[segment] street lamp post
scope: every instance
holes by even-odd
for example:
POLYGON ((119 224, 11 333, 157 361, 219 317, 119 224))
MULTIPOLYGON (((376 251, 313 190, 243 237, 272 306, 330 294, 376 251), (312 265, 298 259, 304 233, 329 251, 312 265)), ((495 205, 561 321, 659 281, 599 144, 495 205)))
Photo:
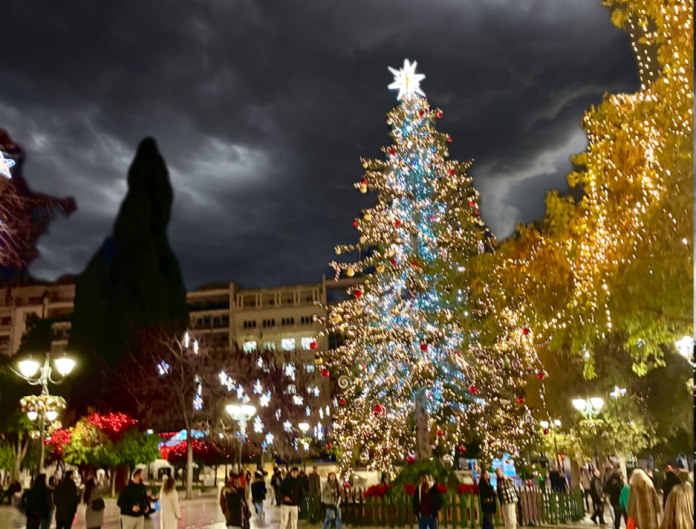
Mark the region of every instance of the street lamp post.
POLYGON ((240 435, 239 442, 239 472, 241 472, 242 464, 242 455, 243 439, 245 435, 246 428, 246 424, 256 413, 256 409, 254 406, 246 404, 239 405, 235 404, 231 404, 225 407, 227 412, 232 418, 232 419, 238 422, 240 435))
MULTIPOLYGON (((25 380, 31 385, 36 385, 41 386, 41 398, 47 401, 49 396, 48 385, 50 383, 57 385, 61 384, 72 371, 75 365, 75 361, 66 356, 61 356, 53 360, 54 367, 62 377, 55 380, 52 376, 53 369, 51 365, 50 353, 46 353, 43 365, 36 361, 31 356, 19 362, 18 365, 19 371, 9 368, 16 374, 25 380)), ((46 410, 42 408, 38 410, 28 410, 27 415, 31 421, 39 420, 40 442, 39 473, 43 473, 44 463, 44 444, 46 420, 49 424, 56 420, 58 413, 56 410, 46 410)))
MULTIPOLYGON (((302 443, 307 451, 309 441, 306 434, 310 428, 310 426, 307 422, 303 422, 298 424, 299 429, 301 430, 303 434, 302 443)), ((306 458, 302 457, 303 464, 303 468, 306 473, 306 458)))

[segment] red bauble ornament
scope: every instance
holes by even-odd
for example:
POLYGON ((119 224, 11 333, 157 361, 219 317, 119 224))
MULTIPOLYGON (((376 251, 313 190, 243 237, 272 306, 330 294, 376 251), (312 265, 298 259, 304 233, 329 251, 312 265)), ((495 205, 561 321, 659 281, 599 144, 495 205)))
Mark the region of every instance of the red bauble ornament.
POLYGON ((390 149, 389 154, 390 152, 390 155, 394 156, 396 153, 395 149, 391 148, 393 149, 390 149))
POLYGON ((458 448, 459 452, 461 453, 465 453, 466 451, 466 447, 464 445, 460 445, 458 448))
POLYGON ((549 429, 546 429, 546 427, 543 431, 544 435, 548 435, 549 433, 549 429))
POLYGON ((438 430, 437 433, 437 435, 441 437, 444 436, 444 432, 442 430, 438 430))
POLYGON ((321 370, 321 373, 322 377, 328 378, 330 375, 330 374, 329 370, 324 368, 324 369, 321 370))
POLYGON ((360 298, 361 297, 363 293, 362 290, 358 290, 355 292, 355 296, 356 298, 360 298))
POLYGON ((317 349, 318 345, 316 341, 312 341, 310 344, 310 349, 314 350, 317 349))
POLYGON ((401 226, 402 224, 403 223, 399 220, 396 220, 394 223, 395 227, 397 227, 397 228, 401 226))
POLYGON ((422 111, 419 111, 419 116, 422 117, 424 116, 424 111, 420 110, 422 111))
POLYGON ((453 169, 449 169, 448 171, 449 175, 454 175, 454 173, 455 173, 453 169))
POLYGON ((367 181, 368 180, 365 179, 361 180, 361 184, 362 186, 366 186, 367 185, 367 181))
POLYGON ((476 206, 476 202, 472 200, 473 201, 469 201, 471 202, 469 203, 471 207, 475 207, 476 206))
POLYGON ((527 480, 526 482, 526 486, 528 487, 532 487, 532 482, 531 480, 527 480))
POLYGON ((344 488, 347 489, 351 488, 350 487, 350 483, 349 482, 345 482, 344 484, 344 488))
POLYGON ((415 462, 415 458, 414 457, 409 455, 406 460, 408 464, 413 464, 415 462))
POLYGON ((536 375, 537 379, 542 380, 545 378, 545 374, 542 372, 537 372, 536 375))
POLYGON ((363 364, 362 367, 363 370, 366 370, 367 368, 366 364, 363 364))
POLYGON ((526 400, 522 397, 517 397, 516 400, 517 403, 520 404, 524 403, 525 401, 526 400))
POLYGON ((342 406, 346 404, 346 402, 345 398, 341 398, 339 402, 342 406))
POLYGON ((331 450, 333 447, 334 446, 330 443, 328 444, 327 445, 327 450, 331 450))
POLYGON ((358 224, 358 220, 354 220, 353 222, 353 226, 356 227, 358 227, 359 223, 358 224))
POLYGON ((378 404, 373 407, 373 411, 378 415, 382 413, 383 409, 381 405, 379 404, 378 404))
POLYGON ((391 263, 393 266, 397 266, 398 262, 396 259, 393 259, 391 262, 391 263))
POLYGON ((477 209, 475 210, 474 211, 475 216, 480 216, 480 211, 477 209))
POLYGON ((421 351, 427 351, 428 347, 429 346, 425 343, 421 343, 420 346, 421 351))
POLYGON ((522 334, 525 336, 529 335, 530 334, 530 330, 526 327, 525 326, 522 330, 522 334))
POLYGON ((437 218, 433 215, 431 215, 430 214, 429 219, 431 222, 435 220, 437 218))
POLYGON ((441 111, 438 111, 436 115, 437 115, 438 118, 442 118, 443 115, 441 111))
POLYGON ((470 385, 469 388, 469 393, 473 395, 479 394, 478 393, 478 388, 472 385, 470 385))
POLYGON ((447 142, 449 143, 453 143, 451 142, 453 141, 451 137, 448 136, 447 138, 447 142))
POLYGON ((417 262, 412 262, 411 264, 412 268, 417 268, 418 265, 417 262))

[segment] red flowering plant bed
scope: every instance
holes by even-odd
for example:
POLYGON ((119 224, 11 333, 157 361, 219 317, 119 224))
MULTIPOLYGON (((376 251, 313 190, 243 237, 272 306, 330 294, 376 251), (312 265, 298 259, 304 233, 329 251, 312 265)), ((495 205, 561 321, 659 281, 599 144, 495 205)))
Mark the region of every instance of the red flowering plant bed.
POLYGON ((371 497, 383 497, 393 488, 389 485, 373 485, 366 490, 364 494, 364 498, 371 497))
POLYGON ((457 489, 458 494, 478 494, 479 490, 478 486, 475 482, 474 484, 460 484, 457 489))
POLYGON ((415 493, 417 489, 415 485, 408 483, 406 485, 405 483, 404 489, 405 493, 411 495, 415 494, 415 493))
POLYGON ((441 494, 445 494, 447 491, 448 490, 446 485, 437 485, 437 489, 441 494))

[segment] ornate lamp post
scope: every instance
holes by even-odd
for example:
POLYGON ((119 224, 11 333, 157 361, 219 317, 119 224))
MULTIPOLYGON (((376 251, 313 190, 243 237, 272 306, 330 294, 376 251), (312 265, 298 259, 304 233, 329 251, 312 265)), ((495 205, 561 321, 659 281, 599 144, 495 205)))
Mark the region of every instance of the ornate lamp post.
POLYGON ((13 372, 25 380, 31 385, 41 386, 41 395, 37 397, 25 397, 21 402, 23 408, 30 420, 34 421, 39 420, 40 443, 39 473, 43 473, 44 463, 44 441, 46 425, 55 421, 58 415, 58 411, 65 408, 65 401, 59 397, 50 397, 48 389, 48 383, 60 385, 72 371, 75 365, 75 361, 64 355, 54 359, 53 364, 60 376, 57 380, 52 377, 51 357, 50 353, 46 353, 43 365, 30 356, 18 363, 19 372, 11 368, 13 372))
POLYGON ((240 437, 239 438, 239 470, 241 473, 242 463, 242 458, 243 438, 245 437, 246 425, 249 420, 256 414, 256 409, 254 406, 246 404, 239 405, 235 404, 226 405, 226 410, 233 420, 238 421, 240 437))

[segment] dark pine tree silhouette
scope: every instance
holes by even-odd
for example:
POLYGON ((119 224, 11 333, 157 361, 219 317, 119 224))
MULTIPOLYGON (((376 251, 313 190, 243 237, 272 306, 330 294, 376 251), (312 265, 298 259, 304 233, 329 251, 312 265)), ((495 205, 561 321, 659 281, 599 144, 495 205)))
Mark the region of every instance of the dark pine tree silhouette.
POLYGON ((154 139, 146 138, 141 142, 128 174, 128 192, 123 202, 114 226, 113 235, 107 238, 76 282, 76 294, 69 348, 82 356, 89 365, 84 369, 82 396, 87 397, 96 387, 92 381, 103 377, 97 376, 99 367, 112 367, 124 357, 137 330, 154 326, 176 333, 184 330, 189 319, 185 288, 178 262, 168 242, 167 231, 174 196, 167 168, 154 139))

